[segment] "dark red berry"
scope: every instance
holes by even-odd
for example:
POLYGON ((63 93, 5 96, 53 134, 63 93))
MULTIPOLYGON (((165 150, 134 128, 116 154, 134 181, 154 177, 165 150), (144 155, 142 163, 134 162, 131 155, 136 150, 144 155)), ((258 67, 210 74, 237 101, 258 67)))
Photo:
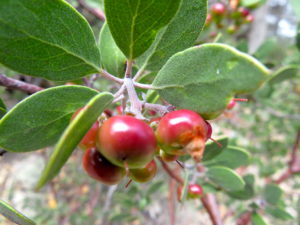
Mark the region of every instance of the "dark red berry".
POLYGON ((94 148, 89 148, 91 149, 86 150, 83 157, 82 163, 83 167, 87 173, 88 175, 97 180, 109 185, 117 184, 125 175, 126 174, 125 169, 114 165, 104 158, 98 150, 94 148))

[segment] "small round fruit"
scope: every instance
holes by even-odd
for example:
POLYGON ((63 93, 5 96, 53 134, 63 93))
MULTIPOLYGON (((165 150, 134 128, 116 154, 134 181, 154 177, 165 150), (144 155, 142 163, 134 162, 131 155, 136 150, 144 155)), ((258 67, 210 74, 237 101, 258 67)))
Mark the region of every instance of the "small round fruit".
POLYGON ((109 185, 117 184, 125 175, 126 173, 125 169, 114 165, 104 158, 99 151, 95 148, 91 148, 86 151, 85 151, 82 162, 83 167, 87 173, 88 175, 97 180, 109 185))
POLYGON ((250 14, 250 13, 249 9, 243 7, 239 7, 237 10, 240 14, 241 16, 246 17, 250 14))
MULTIPOLYGON (((89 148, 95 148, 96 146, 96 140, 99 127, 99 123, 97 120, 88 131, 82 139, 79 144, 79 147, 85 150, 89 148)), ((72 115, 71 121, 72 120, 74 120, 76 116, 77 116, 80 111, 84 109, 84 107, 79 109, 72 115)))
POLYGON ((236 101, 233 99, 231 99, 227 106, 228 111, 229 110, 233 109, 236 105, 236 101))
MULTIPOLYGON (((194 199, 199 198, 203 196, 203 189, 200 185, 196 184, 190 184, 188 187, 187 199, 194 199)), ((181 201, 182 189, 184 187, 180 186, 179 186, 177 190, 177 196, 179 201, 181 201)))
POLYGON ((214 15, 219 15, 217 16, 224 15, 226 11, 226 6, 222 3, 218 2, 218 3, 213 4, 211 8, 211 13, 214 15))
POLYGON ((147 164, 145 168, 135 169, 130 169, 130 176, 134 181, 142 183, 147 182, 153 179, 156 174, 157 170, 157 166, 154 160, 153 160, 147 164))
POLYGON ((123 167, 134 168, 142 168, 146 166, 153 158, 156 151, 156 141, 155 136, 153 131, 146 123, 131 116, 122 115, 124 116, 115 116, 110 118, 103 123, 99 130, 98 135, 98 144, 100 152, 111 162, 116 165, 123 167))
POLYGON ((166 153, 174 155, 183 155, 187 153, 191 154, 197 161, 201 159, 205 145, 205 142, 207 138, 207 126, 204 119, 200 115, 195 112, 190 110, 183 109, 168 113, 162 118, 157 128, 156 132, 157 140, 160 146, 166 153))
POLYGON ((245 17, 245 23, 252 23, 254 20, 254 16, 250 14, 249 15, 245 17))

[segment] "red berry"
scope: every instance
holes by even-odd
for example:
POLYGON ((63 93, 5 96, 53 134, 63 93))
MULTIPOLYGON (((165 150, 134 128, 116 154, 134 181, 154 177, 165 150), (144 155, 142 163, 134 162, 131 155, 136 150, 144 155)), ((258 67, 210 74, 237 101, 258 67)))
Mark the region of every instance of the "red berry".
POLYGON ((231 99, 227 106, 227 110, 228 108, 229 110, 235 107, 236 103, 234 99, 231 99))
POLYGON ((91 148, 84 152, 84 154, 82 163, 83 167, 88 174, 88 175, 97 180, 109 185, 112 185, 118 183, 125 175, 126 174, 125 169, 114 165, 104 158, 99 151, 95 148, 91 148))
POLYGON ((154 160, 153 160, 147 164, 145 168, 135 169, 130 169, 130 176, 134 181, 142 183, 147 182, 153 179, 153 178, 156 174, 157 170, 157 166, 154 160))
POLYGON ((157 139, 159 144, 161 148, 169 154, 177 155, 181 155, 189 153, 197 160, 201 159, 205 145, 204 144, 207 138, 207 126, 203 118, 198 114, 190 110, 183 109, 171 112, 165 115, 161 120, 157 128, 156 133, 157 139))
POLYGON ((99 130, 98 137, 98 143, 100 152, 110 161, 114 164, 119 166, 131 168, 142 168, 146 166, 153 158, 156 151, 156 143, 155 136, 153 131, 146 123, 131 116, 122 115, 124 116, 115 116, 110 118, 103 123, 99 130))
MULTIPOLYGON (((187 199, 194 199, 202 197, 203 193, 203 189, 200 185, 196 184, 190 184, 188 187, 187 199)), ((179 201, 181 200, 182 190, 183 187, 181 186, 179 186, 177 190, 177 196, 179 201)))
POLYGON ((250 12, 247 8, 241 7, 240 6, 237 10, 240 14, 241 16, 246 17, 250 14, 250 12))
MULTIPOLYGON (((89 148, 95 148, 96 146, 96 139, 99 127, 99 123, 97 120, 88 131, 82 139, 79 144, 79 147, 85 150, 89 148)), ((76 116, 77 116, 80 111, 84 109, 84 107, 79 109, 72 115, 71 121, 72 120, 74 120, 76 116)))
POLYGON ((213 15, 224 15, 224 14, 226 11, 226 6, 222 3, 218 2, 218 3, 213 4, 211 8, 211 11, 213 15))
POLYGON ((206 20, 205 23, 206 26, 210 24, 212 20, 212 15, 211 14, 207 14, 206 20))
POLYGON ((212 135, 212 128, 211 124, 207 121, 205 121, 205 122, 207 126, 206 129, 207 127, 207 139, 206 140, 210 139, 212 135))

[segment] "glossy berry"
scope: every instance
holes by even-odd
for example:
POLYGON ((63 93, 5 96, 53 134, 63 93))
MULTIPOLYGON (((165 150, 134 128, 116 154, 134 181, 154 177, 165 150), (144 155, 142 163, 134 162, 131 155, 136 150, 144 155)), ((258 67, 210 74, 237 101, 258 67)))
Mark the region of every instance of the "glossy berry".
POLYGON ((156 151, 156 141, 154 133, 152 129, 146 123, 131 116, 122 115, 124 116, 115 116, 110 118, 103 123, 99 130, 97 141, 100 152, 110 161, 114 164, 119 166, 131 168, 142 168, 146 166, 153 158, 156 151))
POLYGON ((236 106, 236 103, 234 99, 231 99, 227 106, 227 109, 231 110, 232 109, 236 106))
POLYGON ((205 145, 204 144, 207 138, 207 127, 205 122, 201 116, 195 112, 190 110, 183 109, 171 112, 165 115, 161 120, 157 128, 156 133, 157 139, 160 146, 163 150, 169 154, 176 155, 182 155, 187 153, 191 154, 194 159, 199 160, 201 159, 205 145))
MULTIPOLYGON (((199 198, 203 196, 203 189, 200 185, 196 184, 190 184, 188 187, 187 199, 194 199, 199 198)), ((179 188, 178 186, 177 192, 177 196, 179 201, 181 200, 182 190, 182 186, 180 186, 179 188)))
POLYGON ((134 181, 142 183, 147 182, 153 179, 156 174, 157 170, 157 166, 154 160, 151 160, 146 166, 146 167, 138 169, 130 169, 130 176, 134 181))
MULTIPOLYGON (((96 146, 96 140, 99 127, 99 123, 97 120, 88 131, 82 139, 79 144, 79 147, 85 150, 89 148, 95 148, 96 146)), ((73 114, 71 120, 74 120, 75 118, 81 110, 85 109, 84 108, 80 108, 73 114)))
POLYGON ((219 15, 217 16, 224 15, 226 11, 226 6, 222 3, 218 2, 218 3, 213 4, 211 8, 211 13, 214 15, 219 15))
POLYGON ((126 174, 125 169, 114 165, 104 158, 99 151, 95 148, 91 148, 84 152, 84 154, 82 164, 84 168, 88 175, 97 180, 109 185, 117 184, 125 175, 126 174))

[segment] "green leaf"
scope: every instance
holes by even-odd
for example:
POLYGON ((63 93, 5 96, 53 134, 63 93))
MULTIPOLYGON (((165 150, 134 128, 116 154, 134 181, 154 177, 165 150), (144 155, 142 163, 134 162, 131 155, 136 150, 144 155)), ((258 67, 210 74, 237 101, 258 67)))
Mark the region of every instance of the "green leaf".
POLYGON ((101 54, 101 63, 104 69, 108 71, 110 73, 117 76, 124 76, 125 72, 126 58, 122 52, 120 50, 116 44, 110 32, 109 28, 106 23, 105 23, 102 28, 100 33, 99 42, 99 46, 101 54))
POLYGON ((161 189, 161 188, 164 184, 164 182, 162 181, 159 181, 152 183, 150 187, 148 189, 146 193, 146 196, 149 196, 153 194, 159 190, 161 189))
MULTIPOLYGON (((299 21, 297 28, 296 43, 296 47, 297 45, 298 50, 300 50, 300 23, 299 21)), ((300 4, 298 0, 298 6, 299 4, 298 9, 299 12, 298 13, 299 19, 300 17, 300 4)))
POLYGON ((36 225, 36 223, 28 218, 18 211, 8 204, 1 200, 0 201, 0 214, 7 218, 9 220, 15 223, 15 224, 22 225, 36 225))
POLYGON ((219 166, 215 166, 217 167, 209 167, 206 173, 207 177, 213 182, 222 188, 226 191, 239 191, 244 189, 245 183, 241 177, 234 171, 228 168, 219 166))
POLYGON ((75 79, 99 71, 100 65, 100 55, 91 29, 86 20, 73 8, 69 4, 62 0, 1 0, 0 5, 0 62, 4 65, 18 72, 33 76, 42 77, 50 80, 63 81, 75 79))
POLYGON ((193 47, 172 56, 159 72, 154 81, 153 85, 157 90, 161 97, 168 101, 171 104, 179 108, 189 109, 197 112, 207 119, 213 119, 222 113, 231 99, 237 94, 251 93, 258 89, 268 77, 269 71, 262 64, 252 57, 233 48, 224 44, 216 44, 205 44, 201 46, 193 47))
POLYGON ((114 40, 124 54, 129 59, 134 59, 146 51, 152 44, 159 30, 170 22, 175 15, 179 8, 181 0, 154 0, 150 1, 136 0, 105 0, 104 2, 107 22, 114 40))
POLYGON ((255 194, 254 185, 255 179, 254 175, 250 174, 243 176, 244 183, 245 181, 245 186, 243 190, 234 192, 228 192, 227 194, 232 197, 238 199, 243 200, 247 200, 253 198, 255 194))
POLYGON ((264 0, 242 0, 241 3, 242 6, 249 8, 256 8, 260 5, 261 5, 266 1, 264 0))
POLYGON ((137 63, 146 69, 154 71, 158 71, 166 62, 172 55, 176 53, 192 46, 197 39, 201 32, 206 19, 207 9, 207 0, 182 0, 182 3, 177 14, 167 26, 161 30, 159 32, 154 42, 150 48, 142 55, 137 59, 137 63))
POLYGON ((84 109, 79 112, 75 119, 71 121, 71 122, 64 132, 57 144, 52 154, 48 163, 45 168, 37 185, 37 189, 39 189, 45 185, 49 181, 55 177, 71 155, 74 150, 78 144, 100 115, 111 103, 113 99, 113 95, 109 93, 105 92, 97 95, 88 102, 84 109))
POLYGON ((94 96, 99 92, 83 86, 61 86, 59 87, 50 88, 32 95, 19 103, 0 120, 0 147, 6 150, 14 152, 26 152, 40 149, 52 145, 57 142, 58 139, 63 131, 67 126, 72 115, 78 108, 82 107, 94 96))
POLYGON ((251 216, 251 219, 252 225, 267 225, 267 224, 261 215, 255 212, 255 214, 254 212, 251 216))
POLYGON ((1 98, 0 100, 0 119, 3 117, 6 112, 6 107, 3 101, 2 100, 1 98))
POLYGON ((204 163, 204 165, 208 166, 212 166, 217 165, 224 166, 233 169, 235 169, 239 167, 244 165, 248 165, 250 158, 250 154, 244 149, 237 147, 231 146, 229 146, 217 156, 213 159, 204 163))
POLYGON ((274 73, 269 81, 269 84, 272 85, 282 82, 282 81, 294 78, 298 75, 300 74, 300 66, 294 65, 289 65, 281 68, 274 72, 274 73))
POLYGON ((226 149, 228 142, 228 138, 226 137, 222 137, 215 140, 220 143, 223 146, 221 147, 214 142, 212 141, 210 141, 206 144, 204 153, 202 161, 205 162, 211 160, 220 154, 221 154, 222 151, 226 149))
POLYGON ((289 220, 294 218, 291 214, 286 211, 286 210, 279 207, 271 207, 269 206, 265 208, 266 213, 267 213, 275 218, 283 220, 289 220))
POLYGON ((275 184, 267 184, 264 190, 263 194, 265 199, 268 203, 272 205, 276 205, 279 201, 283 193, 282 189, 277 185, 275 184))

